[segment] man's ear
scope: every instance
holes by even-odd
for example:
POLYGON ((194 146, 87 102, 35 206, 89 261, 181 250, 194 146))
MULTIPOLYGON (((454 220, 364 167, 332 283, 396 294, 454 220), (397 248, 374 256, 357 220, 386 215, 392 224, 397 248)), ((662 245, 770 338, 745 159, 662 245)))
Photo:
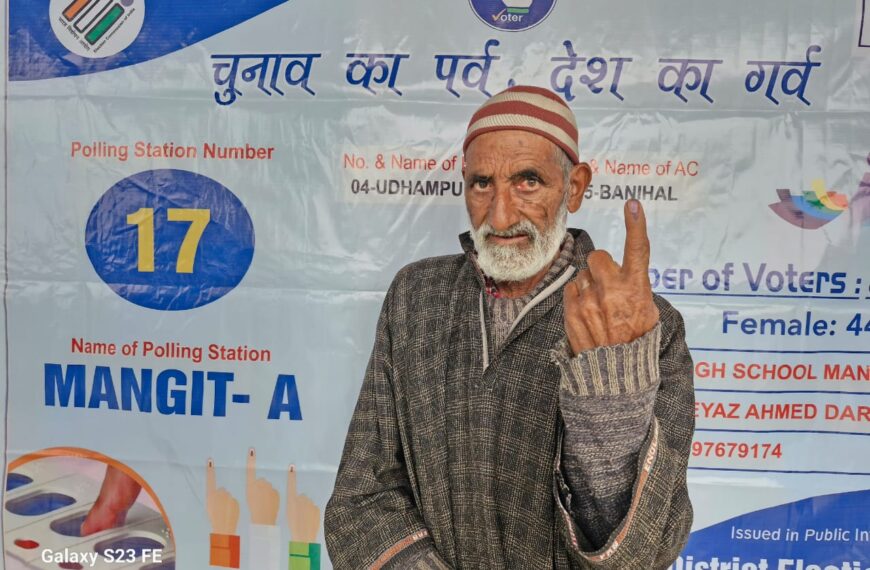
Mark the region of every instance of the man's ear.
POLYGON ((568 190, 569 194, 567 204, 568 212, 573 213, 579 210, 581 204, 586 190, 592 178, 592 173, 590 165, 584 162, 574 165, 570 175, 570 185, 568 190))

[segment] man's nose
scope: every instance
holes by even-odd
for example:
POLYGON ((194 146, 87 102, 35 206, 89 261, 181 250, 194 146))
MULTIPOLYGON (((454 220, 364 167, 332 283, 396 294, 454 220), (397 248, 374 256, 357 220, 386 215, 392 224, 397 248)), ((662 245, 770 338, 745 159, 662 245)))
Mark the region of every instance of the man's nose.
POLYGON ((505 231, 520 221, 520 217, 515 205, 513 196, 508 183, 496 184, 492 201, 490 202, 487 214, 487 223, 496 231, 505 231))

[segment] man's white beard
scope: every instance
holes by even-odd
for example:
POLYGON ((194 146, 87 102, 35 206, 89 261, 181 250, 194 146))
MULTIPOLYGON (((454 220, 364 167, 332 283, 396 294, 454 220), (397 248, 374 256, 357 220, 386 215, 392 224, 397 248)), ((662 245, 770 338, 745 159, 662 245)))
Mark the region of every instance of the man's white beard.
POLYGON ((563 241, 567 226, 567 200, 563 200, 554 222, 551 227, 541 232, 527 219, 521 221, 502 232, 495 232, 485 221, 475 230, 472 226, 471 233, 477 253, 477 261, 483 273, 497 282, 519 282, 533 277, 553 261, 563 241), (488 241, 487 236, 494 235, 500 237, 511 237, 526 234, 531 242, 520 245, 497 245, 488 241))

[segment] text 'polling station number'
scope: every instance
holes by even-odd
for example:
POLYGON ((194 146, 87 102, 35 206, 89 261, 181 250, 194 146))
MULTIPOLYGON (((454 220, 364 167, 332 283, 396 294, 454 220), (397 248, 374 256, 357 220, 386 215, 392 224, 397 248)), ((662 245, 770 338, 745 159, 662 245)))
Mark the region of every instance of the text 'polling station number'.
POLYGON ((109 287, 124 299, 141 306, 159 310, 187 310, 210 303, 224 296, 240 283, 252 262, 254 251, 254 230, 249 214, 241 202, 231 191, 211 178, 185 170, 165 169, 142 172, 121 180, 104 193, 92 210, 86 228, 86 250, 96 272, 109 287))

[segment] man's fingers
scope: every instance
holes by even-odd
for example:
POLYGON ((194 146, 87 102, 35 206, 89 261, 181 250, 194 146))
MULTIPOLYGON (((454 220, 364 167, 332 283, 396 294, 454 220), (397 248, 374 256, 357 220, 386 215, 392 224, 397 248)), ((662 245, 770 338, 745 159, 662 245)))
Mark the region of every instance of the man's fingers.
POLYGON ((214 463, 213 459, 209 458, 207 462, 206 480, 207 492, 207 498, 212 497, 217 490, 215 470, 214 463))
POLYGON ((575 288, 576 294, 579 295, 581 294, 594 283, 592 275, 589 269, 585 269, 580 271, 577 277, 573 281, 575 288))
POLYGON ((583 292, 591 286, 593 282, 588 270, 581 270, 576 278, 567 283, 563 291, 564 309, 566 316, 571 313, 575 313, 579 310, 580 299, 583 292))
POLYGON ((650 249, 645 216, 643 209, 639 201, 630 199, 626 204, 624 210, 626 230, 626 236, 623 261, 623 266, 629 273, 642 273, 646 275, 649 267, 650 249))
POLYGON ((249 490, 252 488, 256 480, 256 453, 254 448, 250 448, 248 452, 246 468, 246 478, 247 486, 249 490))
POLYGON ((589 270, 582 270, 577 277, 566 285, 564 296, 565 325, 566 331, 573 356, 592 347, 599 345, 598 338, 603 334, 606 339, 606 333, 603 329, 603 319, 598 316, 596 320, 590 320, 588 316, 590 307, 597 307, 591 287, 594 281, 589 270))
POLYGON ((605 317, 602 312, 595 297, 591 295, 586 295, 582 300, 580 311, 582 322, 594 342, 593 346, 604 346, 608 344, 608 335, 605 317))
POLYGON ((591 288, 594 282, 588 270, 584 270, 579 273, 577 278, 566 285, 564 297, 565 324, 572 350, 576 353, 594 346, 602 346, 606 344, 607 336, 605 320, 600 310, 595 293, 591 288))
POLYGON ((581 320, 577 319, 572 319, 567 322, 567 328, 568 338, 572 354, 570 356, 575 357, 580 353, 596 346, 592 336, 581 320))
POLYGON ((615 263, 611 255, 606 250, 596 250, 587 255, 587 262, 592 280, 597 281, 602 281, 619 270, 619 265, 615 263))

